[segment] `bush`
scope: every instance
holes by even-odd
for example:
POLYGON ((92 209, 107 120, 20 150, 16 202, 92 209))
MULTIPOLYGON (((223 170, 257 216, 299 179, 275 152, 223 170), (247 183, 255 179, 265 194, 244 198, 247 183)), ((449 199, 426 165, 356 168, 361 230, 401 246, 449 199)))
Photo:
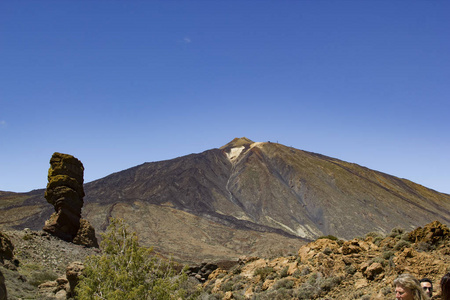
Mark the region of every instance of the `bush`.
POLYGON ((156 257, 150 249, 139 246, 136 233, 130 233, 122 220, 111 218, 110 223, 101 243, 102 255, 88 257, 85 262, 85 267, 76 290, 79 299, 185 299, 189 297, 188 292, 180 286, 186 282, 188 278, 184 271, 180 273, 176 272, 172 263, 156 257))
POLYGON ((356 267, 352 265, 347 265, 347 267, 346 265, 344 269, 345 271, 345 272, 351 275, 355 274, 357 271, 356 267))
POLYGON ((288 276, 289 266, 287 266, 281 270, 280 274, 280 278, 283 278, 288 276))
POLYGON ((317 238, 320 239, 327 239, 335 241, 339 240, 338 239, 338 238, 332 235, 328 235, 324 236, 321 236, 317 238))
POLYGON ((275 282, 273 286, 273 289, 277 290, 282 288, 287 289, 292 289, 294 285, 294 281, 293 281, 289 279, 285 278, 286 279, 281 279, 275 282))
POLYGON ((29 282, 31 285, 36 286, 36 287, 45 282, 52 281, 56 280, 58 277, 54 272, 49 271, 45 271, 39 272, 37 271, 32 273, 29 282))
POLYGON ((388 235, 391 237, 396 238, 400 238, 404 232, 404 229, 399 227, 396 227, 392 229, 390 234, 388 235))
POLYGON ((273 273, 274 271, 275 270, 271 267, 266 266, 266 267, 259 268, 254 271, 254 276, 258 276, 258 274, 261 278, 261 280, 265 280, 265 279, 268 275, 273 273))
POLYGON ((393 255, 394 257, 394 252, 392 251, 384 251, 382 254, 382 258, 386 260, 389 260, 393 255))
POLYGON ((410 246, 410 242, 403 240, 399 240, 395 245, 393 249, 397 251, 399 251, 406 247, 409 247, 410 246))
POLYGON ((329 291, 335 287, 335 286, 339 285, 342 280, 343 279, 337 276, 335 277, 329 277, 325 278, 323 277, 318 280, 318 286, 321 291, 329 291))
POLYGON ((300 278, 301 274, 300 270, 298 269, 297 269, 293 272, 292 276, 295 278, 300 278))
POLYGON ((384 238, 384 235, 382 233, 378 232, 370 232, 365 235, 366 240, 368 237, 372 237, 373 239, 384 238))

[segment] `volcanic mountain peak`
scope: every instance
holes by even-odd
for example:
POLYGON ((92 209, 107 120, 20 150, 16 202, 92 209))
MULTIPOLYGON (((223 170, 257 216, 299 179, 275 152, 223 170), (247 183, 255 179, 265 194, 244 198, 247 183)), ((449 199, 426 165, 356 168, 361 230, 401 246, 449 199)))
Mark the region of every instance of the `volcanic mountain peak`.
MULTIPOLYGON (((385 234, 395 227, 410 229, 435 220, 450 224, 450 196, 423 187, 412 182, 337 159, 269 142, 256 143, 243 137, 235 139, 222 147, 165 161, 146 163, 83 185, 86 195, 83 217, 92 223, 97 232, 105 231, 111 216, 125 219, 137 234, 144 245, 153 246, 160 252, 183 261, 200 261, 208 258, 229 259, 245 255, 264 255, 272 251, 294 251, 308 239, 329 235, 347 239, 373 231, 378 231, 385 234)), ((39 229, 53 209, 45 202, 43 189, 24 194, 12 194, 0 193, 0 227, 39 229)))
POLYGON ((243 153, 245 153, 247 150, 259 145, 264 144, 260 142, 256 142, 256 143, 249 139, 245 137, 240 137, 242 138, 234 138, 231 142, 219 148, 224 151, 230 161, 233 162, 243 153))
POLYGON ((246 147, 248 147, 255 142, 245 137, 240 137, 242 138, 234 138, 232 141, 221 147, 219 148, 226 151, 233 148, 246 147))

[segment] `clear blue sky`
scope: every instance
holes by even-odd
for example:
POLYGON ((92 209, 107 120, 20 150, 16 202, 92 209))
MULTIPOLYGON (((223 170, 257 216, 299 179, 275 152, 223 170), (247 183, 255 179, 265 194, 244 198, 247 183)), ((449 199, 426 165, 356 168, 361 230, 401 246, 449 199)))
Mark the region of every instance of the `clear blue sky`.
POLYGON ((65 1, 6 1, 0 1, 0 190, 21 192, 46 187, 49 160, 54 151, 68 153, 80 159, 85 167, 85 183, 145 162, 165 160, 222 146, 234 138, 245 136, 255 141, 271 141, 330 156, 413 181, 441 192, 450 193, 450 1, 151 1, 115 0, 65 1))

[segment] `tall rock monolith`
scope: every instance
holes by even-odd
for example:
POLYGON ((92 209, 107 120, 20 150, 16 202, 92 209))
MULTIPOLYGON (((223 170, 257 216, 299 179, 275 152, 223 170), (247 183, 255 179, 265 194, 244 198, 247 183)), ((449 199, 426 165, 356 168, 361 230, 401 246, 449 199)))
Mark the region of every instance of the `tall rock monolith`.
MULTIPOLYGON (((84 226, 80 232, 80 224, 84 193, 83 184, 84 168, 82 163, 76 158, 71 155, 55 152, 52 156, 50 162, 50 167, 48 173, 48 182, 45 197, 47 201, 54 206, 55 211, 45 223, 43 230, 68 242, 86 240, 85 238, 81 239, 76 235, 82 234, 84 235, 86 231, 86 226, 89 227, 89 231, 92 233, 94 230, 90 224, 85 220, 82 222, 84 226)), ((90 241, 80 243, 88 246, 98 246, 95 235, 91 236, 90 241)))

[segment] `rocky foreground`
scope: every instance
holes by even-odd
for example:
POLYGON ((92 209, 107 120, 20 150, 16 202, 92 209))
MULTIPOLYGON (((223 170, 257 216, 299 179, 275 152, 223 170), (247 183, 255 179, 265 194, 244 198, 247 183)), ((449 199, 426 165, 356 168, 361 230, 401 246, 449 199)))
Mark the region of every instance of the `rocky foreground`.
POLYGON ((440 299, 438 284, 441 277, 450 270, 450 232, 446 226, 436 221, 416 230, 406 233, 396 227, 386 238, 375 232, 367 234, 364 238, 357 238, 347 241, 339 240, 331 236, 319 239, 300 248, 296 256, 269 259, 257 258, 248 258, 240 264, 227 271, 218 269, 211 274, 203 287, 210 293, 216 296, 216 299, 395 299, 395 293, 391 283, 400 273, 410 273, 418 278, 429 277, 435 284, 436 295, 432 299, 440 299))
MULTIPOLYGON (((339 240, 332 236, 323 237, 300 248, 296 256, 266 258, 254 257, 247 257, 233 263, 221 264, 210 263, 191 268, 191 275, 196 278, 204 291, 201 299, 395 299, 391 283, 399 274, 409 272, 418 278, 429 277, 435 284, 435 299, 440 299, 438 284, 441 277, 447 272, 450 265, 450 232, 447 226, 436 221, 410 232, 405 232, 397 227, 387 236, 373 232, 361 237, 346 241, 339 240)), ((78 264, 71 264, 76 261, 83 261, 86 256, 99 254, 101 250, 88 248, 63 241, 42 231, 23 230, 3 232, 0 236, 0 270, 4 277, 9 299, 64 299, 70 296, 70 272, 76 271, 78 264)))
POLYGON ((66 271, 68 266, 73 262, 79 261, 82 262, 87 256, 98 254, 100 251, 96 248, 89 248, 84 246, 66 242, 43 231, 34 231, 27 229, 20 231, 6 231, 0 234, 0 271, 4 276, 9 300, 20 299, 66 299, 67 293, 65 289, 68 282, 66 278, 66 271), (56 281, 60 283, 56 285, 56 281))

